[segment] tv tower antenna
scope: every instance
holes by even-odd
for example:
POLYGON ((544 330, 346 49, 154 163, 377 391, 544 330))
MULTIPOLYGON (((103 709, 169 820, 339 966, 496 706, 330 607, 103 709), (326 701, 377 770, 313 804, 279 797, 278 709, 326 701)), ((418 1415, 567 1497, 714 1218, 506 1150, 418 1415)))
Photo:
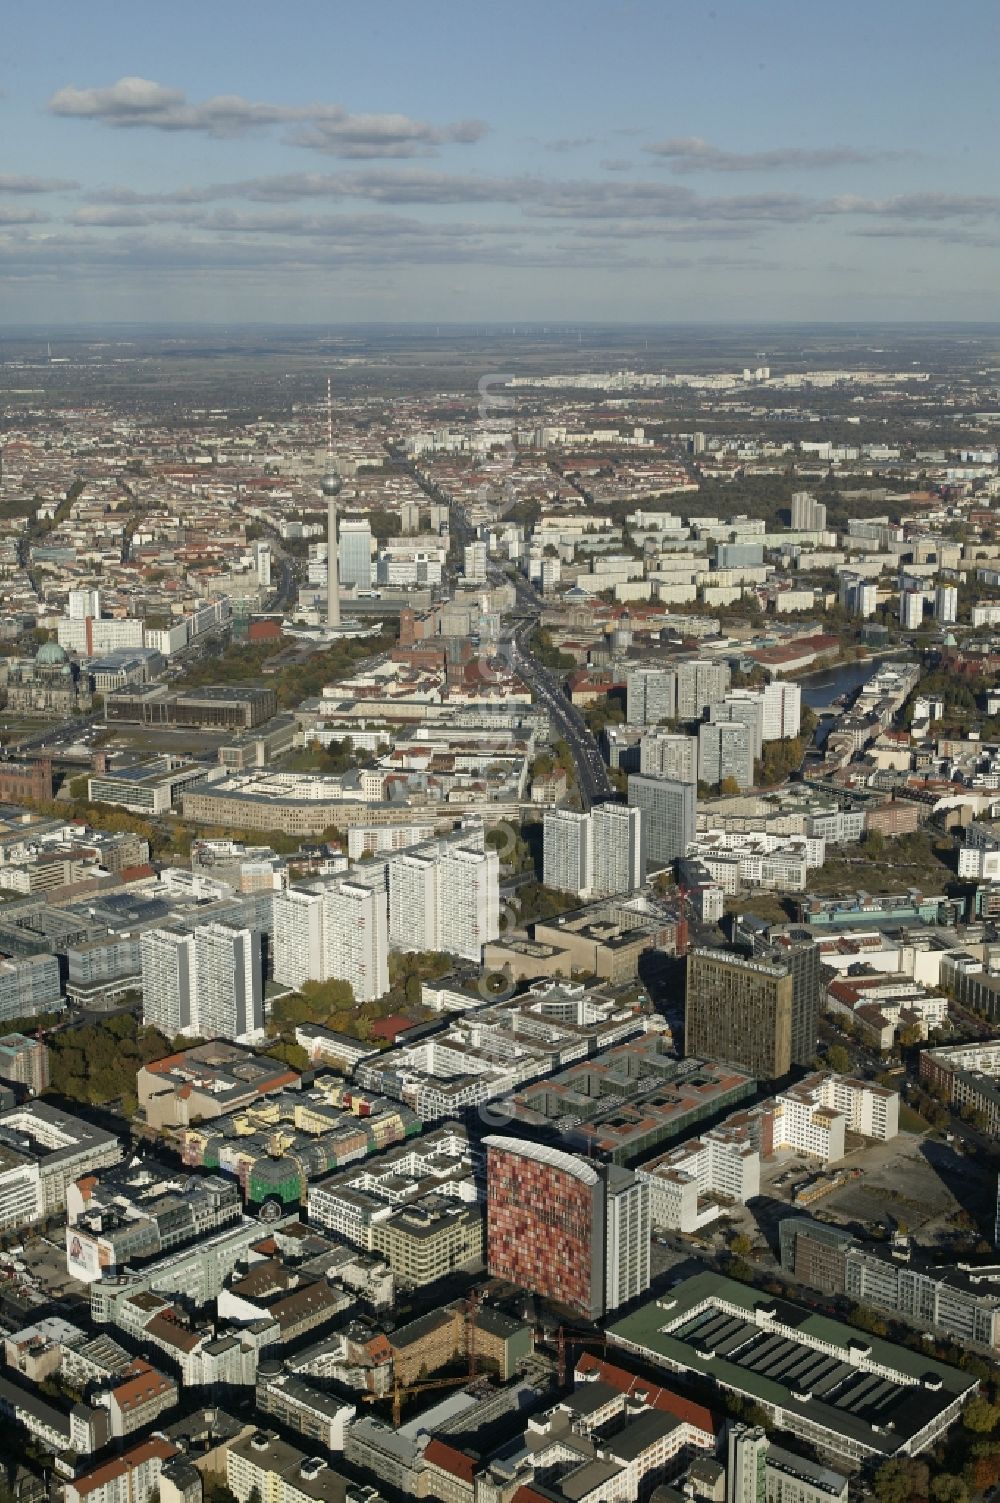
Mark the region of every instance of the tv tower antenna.
POLYGON ((334 462, 333 443, 332 389, 328 376, 326 404, 327 454, 327 469, 321 480, 321 492, 327 499, 328 510, 327 613, 327 627, 334 630, 340 628, 339 567, 339 558, 337 516, 337 499, 344 485, 334 462))

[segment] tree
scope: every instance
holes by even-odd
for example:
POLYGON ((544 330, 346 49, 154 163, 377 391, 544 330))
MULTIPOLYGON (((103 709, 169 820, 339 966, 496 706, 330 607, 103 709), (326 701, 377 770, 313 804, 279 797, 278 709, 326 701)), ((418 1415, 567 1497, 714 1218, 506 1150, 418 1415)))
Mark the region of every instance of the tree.
POLYGON ((1000 1417, 1000 1410, 982 1394, 975 1394, 963 1412, 962 1420, 965 1428, 976 1434, 987 1434, 994 1430, 1000 1417))
POLYGON ((915 1499, 927 1497, 930 1477, 928 1463, 909 1458, 893 1458, 879 1467, 872 1481, 872 1494, 878 1503, 914 1503, 915 1499))
POLYGON ((126 1115, 135 1109, 137 1070, 152 1059, 162 1057, 170 1051, 169 1041, 154 1028, 140 1028, 132 1014, 123 1014, 105 1021, 67 1030, 52 1037, 49 1042, 51 1087, 68 1099, 98 1105, 120 1102, 126 1115))
POLYGON ((930 1497, 937 1503, 967 1503, 968 1491, 966 1484, 961 1477, 947 1473, 941 1473, 930 1482, 930 1497))
POLYGON ((309 1056, 306 1050, 296 1043, 279 1040, 269 1047, 265 1052, 267 1056, 283 1063, 298 1072, 308 1069, 310 1062, 309 1056))
POLYGON ((873 857, 880 857, 884 851, 885 839, 883 832, 876 828, 871 828, 866 832, 865 843, 866 852, 873 857))
POLYGON ((719 787, 720 796, 728 797, 736 796, 741 792, 740 785, 736 778, 732 776, 727 776, 721 780, 719 787))
POLYGON ((531 638, 528 651, 543 665, 557 671, 566 671, 577 667, 576 660, 571 654, 564 653, 554 646, 550 631, 540 627, 531 638))
POLYGON ((849 1072, 851 1065, 850 1055, 844 1045, 834 1044, 827 1049, 826 1062, 828 1069, 837 1074, 845 1074, 849 1072))
POLYGON ((323 981, 306 981, 301 988, 302 995, 307 1001, 318 1009, 324 1008, 328 1011, 353 1007, 355 1000, 352 987, 347 981, 334 979, 323 981))
POLYGON ((1000 1482, 1000 1455, 992 1451, 990 1454, 977 1458, 972 1465, 970 1481, 972 1485, 977 1491, 986 1492, 1000 1482))
POLYGON ((888 1330, 887 1322, 883 1318, 864 1306, 854 1306, 851 1310, 848 1318, 850 1323, 858 1329, 880 1337, 886 1337, 888 1330))

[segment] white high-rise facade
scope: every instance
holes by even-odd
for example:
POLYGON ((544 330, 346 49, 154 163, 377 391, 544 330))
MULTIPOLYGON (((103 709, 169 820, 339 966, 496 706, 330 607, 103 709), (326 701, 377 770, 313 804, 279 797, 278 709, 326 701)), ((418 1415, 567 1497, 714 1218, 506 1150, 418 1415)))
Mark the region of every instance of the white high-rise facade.
POLYGON ((714 720, 703 724, 699 727, 699 780, 713 787, 728 779, 733 779, 742 791, 753 786, 753 765, 754 757, 751 727, 741 721, 714 720))
POLYGON ((731 674, 728 665, 698 659, 678 663, 676 671, 676 717, 685 721, 699 720, 711 706, 722 702, 730 686, 731 674))
POLYGON ((323 899, 319 890, 290 888, 275 895, 274 908, 273 972, 275 981, 299 989, 306 980, 326 980, 323 932, 324 928, 323 899))
POLYGON ((936 587, 934 601, 934 614, 937 621, 946 624, 952 624, 958 621, 958 591, 956 586, 943 585, 936 587))
POLYGON ((439 897, 439 866, 436 847, 429 849, 417 848, 392 857, 389 866, 389 941, 393 948, 417 951, 428 951, 437 949, 439 897))
POLYGON ((464 547, 463 562, 463 571, 465 579, 471 583, 484 584, 487 580, 487 544, 482 541, 474 541, 464 547))
POLYGON ((585 898, 589 895, 592 879, 593 826, 590 815, 566 809, 552 809, 545 812, 543 824, 543 884, 555 890, 569 892, 585 898))
POLYGON ((267 591, 271 588, 272 580, 272 553, 271 544, 265 540, 257 540, 254 545, 254 555, 259 587, 267 591))
POLYGON ((651 1233, 649 1185, 627 1170, 610 1164, 606 1167, 605 1216, 605 1310, 616 1309, 649 1290, 651 1276, 650 1259, 651 1233))
POLYGON ((763 723, 762 732, 764 742, 797 737, 801 728, 801 685, 776 678, 763 689, 763 723))
POLYGON ((193 1025, 200 1037, 238 1039, 253 1035, 264 1027, 263 984, 260 934, 254 930, 212 922, 195 930, 195 1003, 193 1025))
POLYGON ((817 500, 808 492, 796 492, 791 497, 791 527, 792 531, 823 532, 826 526, 826 506, 817 500))
POLYGON ((85 621, 88 617, 97 620, 100 616, 100 595, 97 589, 84 588, 70 590, 68 596, 67 615, 69 619, 77 621, 85 621))
POLYGON ((191 1028, 194 987, 194 937, 192 933, 163 928, 144 931, 140 943, 141 967, 144 1024, 157 1028, 169 1038, 191 1028))
POLYGON ((751 1427, 741 1424, 732 1424, 729 1429, 727 1462, 726 1503, 763 1503, 767 1496, 766 1481, 766 1465, 769 1443, 766 1431, 761 1427, 751 1427))
POLYGON ((839 594, 840 604, 849 611, 866 619, 873 617, 877 608, 877 587, 875 583, 851 571, 845 571, 840 575, 839 594))
POLYGON ((254 1035, 263 1028, 263 975, 260 934, 255 930, 212 921, 189 931, 161 928, 145 932, 141 941, 143 1021, 171 1036, 183 1032, 207 1038, 236 1040, 254 1035))
POLYGON ((923 620, 924 606, 924 593, 919 590, 903 590, 900 595, 899 620, 904 629, 915 630, 919 628, 923 620))
POLYGON ((483 945, 499 937, 499 854, 493 849, 478 848, 471 839, 460 844, 438 841, 389 858, 389 941, 393 948, 407 950, 444 951, 479 962, 483 945))
POLYGON ((753 757, 759 757, 762 752, 763 740, 764 708, 762 694, 750 689, 730 689, 721 705, 712 707, 709 718, 713 721, 741 722, 748 727, 753 757))
POLYGON ((676 678, 673 670, 658 668, 637 668, 628 673, 626 681, 628 723, 634 725, 658 725, 661 721, 674 719, 677 714, 676 678))
POLYGON ((492 848, 482 851, 454 847, 446 850, 441 864, 439 945, 434 947, 477 962, 481 962, 483 946, 499 937, 499 854, 492 848))
POLYGON ((389 988, 387 895, 383 886, 344 879, 276 894, 274 909, 274 979, 299 988, 306 981, 344 980, 351 985, 356 1002, 366 1002, 382 997, 389 988))
POLYGON ((359 590, 370 590, 372 582, 372 535, 370 521, 366 518, 344 518, 339 525, 339 566, 340 582, 345 586, 352 586, 359 590))
POLYGON ((331 886, 323 893, 325 966, 327 977, 347 981, 351 986, 357 1003, 378 999, 389 990, 387 898, 385 892, 352 881, 344 881, 331 886))
POLYGON ((640 770, 642 774, 665 777, 695 783, 698 777, 697 764, 698 743, 696 737, 663 731, 656 731, 642 737, 640 743, 640 770))
POLYGON ((589 817, 592 823, 592 890, 594 895, 601 896, 635 891, 642 885, 645 875, 645 859, 642 841, 642 818, 640 808, 608 803, 596 806, 589 817))

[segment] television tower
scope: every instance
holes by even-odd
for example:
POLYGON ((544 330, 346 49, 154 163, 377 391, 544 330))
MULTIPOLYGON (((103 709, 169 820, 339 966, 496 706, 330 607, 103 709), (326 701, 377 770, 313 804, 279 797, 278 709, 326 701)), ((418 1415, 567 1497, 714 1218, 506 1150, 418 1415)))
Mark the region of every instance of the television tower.
POLYGON ((343 483, 334 463, 331 383, 328 377, 327 382, 327 462, 326 471, 321 480, 321 492, 328 500, 328 579, 327 626, 331 629, 339 629, 341 622, 339 588, 339 558, 337 516, 337 498, 341 492, 343 483))

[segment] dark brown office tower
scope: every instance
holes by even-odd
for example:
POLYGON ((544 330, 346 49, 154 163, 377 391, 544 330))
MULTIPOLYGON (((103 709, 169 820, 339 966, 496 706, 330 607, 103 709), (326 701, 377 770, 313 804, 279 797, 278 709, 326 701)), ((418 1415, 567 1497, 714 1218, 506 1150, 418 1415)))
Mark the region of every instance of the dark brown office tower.
POLYGON ((812 1068, 817 1052, 821 997, 820 951, 813 937, 808 931, 789 929, 767 942, 755 944, 754 952, 756 958, 790 969, 793 983, 793 1000, 791 1056, 792 1064, 812 1068))
POLYGON ((792 1059, 793 980, 789 969, 729 952, 698 948, 690 951, 686 965, 685 1051, 687 1055, 727 1061, 764 1080, 780 1078, 790 1070, 792 1059))

